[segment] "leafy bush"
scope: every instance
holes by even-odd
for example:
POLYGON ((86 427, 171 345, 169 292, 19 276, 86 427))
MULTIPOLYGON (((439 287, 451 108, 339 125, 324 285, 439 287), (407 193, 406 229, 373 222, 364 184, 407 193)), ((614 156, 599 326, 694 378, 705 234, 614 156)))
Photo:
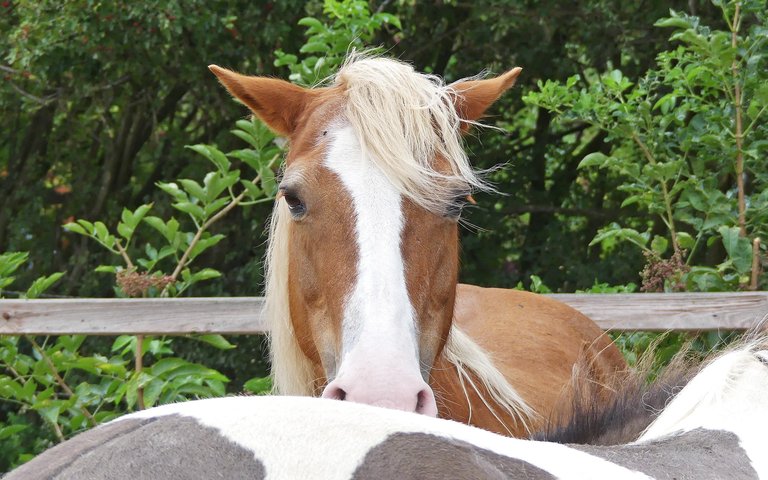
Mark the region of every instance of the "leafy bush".
POLYGON ((768 107, 768 23, 763 2, 716 2, 730 31, 716 30, 703 25, 698 17, 672 11, 670 17, 657 21, 656 26, 675 29, 670 39, 680 45, 657 56, 657 66, 635 83, 617 70, 599 75, 594 72, 573 76, 563 83, 553 81, 539 82, 539 92, 531 92, 524 98, 529 103, 556 113, 565 124, 585 122, 594 127, 594 135, 604 131, 611 152, 595 152, 584 157, 580 164, 586 185, 598 175, 611 175, 621 179, 622 208, 633 208, 637 214, 623 225, 613 223, 602 228, 590 245, 599 245, 608 256, 618 241, 628 241, 644 251, 650 263, 644 273, 646 290, 724 291, 758 286, 759 265, 753 268, 753 260, 765 246, 751 240, 768 235, 768 174, 762 152, 768 145, 768 128, 765 121, 768 107))

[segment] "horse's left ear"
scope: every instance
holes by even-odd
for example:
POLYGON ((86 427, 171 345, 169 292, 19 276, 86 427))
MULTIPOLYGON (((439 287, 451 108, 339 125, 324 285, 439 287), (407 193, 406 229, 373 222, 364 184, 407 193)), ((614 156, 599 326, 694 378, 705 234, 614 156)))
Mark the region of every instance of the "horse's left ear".
MULTIPOLYGON (((515 84, 517 78, 522 70, 520 67, 516 67, 501 75, 494 78, 478 80, 471 80, 458 82, 451 85, 458 95, 456 96, 455 105, 461 119, 471 121, 478 120, 484 113, 504 92, 515 84)), ((467 130, 468 126, 461 128, 467 130)))

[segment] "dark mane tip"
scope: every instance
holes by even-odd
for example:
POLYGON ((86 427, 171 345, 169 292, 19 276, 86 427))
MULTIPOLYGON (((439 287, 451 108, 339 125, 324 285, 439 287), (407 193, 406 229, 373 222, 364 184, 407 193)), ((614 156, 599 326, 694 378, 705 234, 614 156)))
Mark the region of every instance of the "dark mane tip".
POLYGON ((648 382, 653 370, 653 353, 649 354, 638 362, 637 366, 611 388, 606 388, 593 379, 588 368, 575 367, 571 387, 574 394, 570 408, 558 409, 565 414, 550 419, 546 428, 532 435, 531 439, 565 444, 618 445, 635 441, 674 397, 683 389, 698 371, 698 367, 692 367, 687 355, 688 349, 684 347, 668 366, 663 369, 653 381, 648 382))

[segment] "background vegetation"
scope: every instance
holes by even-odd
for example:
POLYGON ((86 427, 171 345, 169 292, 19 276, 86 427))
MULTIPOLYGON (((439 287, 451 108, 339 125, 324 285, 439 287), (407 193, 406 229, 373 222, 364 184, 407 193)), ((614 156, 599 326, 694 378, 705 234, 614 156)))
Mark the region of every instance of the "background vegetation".
MULTIPOLYGON (((466 142, 477 167, 504 165, 492 178, 505 196, 477 196, 478 205, 465 213, 474 228, 462 231, 462 281, 483 285, 520 286, 539 291, 718 291, 766 287, 765 246, 755 239, 768 237, 768 67, 768 9, 765 1, 536 2, 480 0, 474 2, 356 1, 159 1, 125 2, 19 0, 0 3, 0 75, 0 252, 12 252, 0 258, 0 285, 3 295, 128 296, 261 294, 264 233, 281 145, 219 87, 205 66, 214 63, 248 73, 280 76, 310 86, 330 74, 350 44, 374 46, 452 81, 486 69, 497 73, 516 65, 525 67, 519 85, 496 105, 487 120, 504 130, 477 130, 466 142)), ((92 424, 133 409, 180 398, 268 388, 260 338, 48 338, 15 337, 0 339, 0 472, 92 424)), ((630 356, 646 346, 651 337, 639 334, 618 340, 630 356)), ((673 351, 681 338, 670 338, 661 346, 673 351)), ((717 339, 701 338, 704 347, 717 339)))

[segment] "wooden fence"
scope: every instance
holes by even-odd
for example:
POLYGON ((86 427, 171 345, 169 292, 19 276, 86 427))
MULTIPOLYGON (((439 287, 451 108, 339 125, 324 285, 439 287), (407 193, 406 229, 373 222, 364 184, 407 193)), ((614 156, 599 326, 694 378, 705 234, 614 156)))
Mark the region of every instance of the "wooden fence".
MULTIPOLYGON (((141 299, 84 299, 0 300, 0 334, 38 334, 45 335, 68 334, 107 335, 130 334, 161 334, 178 335, 195 333, 244 334, 264 333, 268 329, 263 314, 263 298, 257 297, 141 299)), ((768 292, 722 293, 632 294, 554 294, 550 296, 570 305, 584 313, 605 330, 632 331, 668 331, 746 330, 768 315, 768 292)))

